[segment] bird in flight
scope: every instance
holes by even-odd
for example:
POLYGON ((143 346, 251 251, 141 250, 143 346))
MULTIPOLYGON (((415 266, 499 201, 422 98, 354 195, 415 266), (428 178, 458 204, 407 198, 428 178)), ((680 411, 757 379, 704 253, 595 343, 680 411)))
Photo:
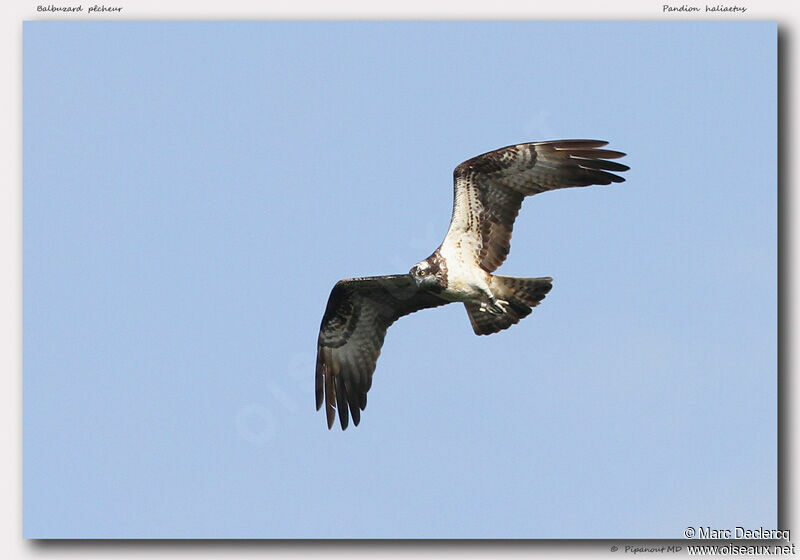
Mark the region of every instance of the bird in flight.
POLYGON ((457 302, 464 304, 474 332, 478 335, 487 335, 509 328, 531 313, 552 288, 552 277, 518 278, 491 274, 505 261, 509 251, 513 225, 525 197, 556 189, 624 182, 623 178, 613 173, 629 170, 628 166, 609 160, 623 157, 624 153, 603 148, 608 142, 595 140, 559 140, 512 145, 477 156, 458 165, 454 171, 454 201, 451 222, 443 242, 429 257, 414 265, 407 274, 343 279, 333 287, 322 320, 318 339, 315 384, 316 409, 325 405, 328 428, 332 428, 337 410, 342 430, 347 428, 350 415, 357 426, 367 402, 367 394, 388 327, 401 317, 420 310, 457 302))

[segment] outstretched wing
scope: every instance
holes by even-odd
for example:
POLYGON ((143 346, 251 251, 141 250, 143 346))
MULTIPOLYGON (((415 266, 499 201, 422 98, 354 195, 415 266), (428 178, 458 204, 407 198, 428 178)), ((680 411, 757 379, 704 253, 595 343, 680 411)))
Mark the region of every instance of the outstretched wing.
POLYGON ((366 396, 372 381, 372 377, 388 327, 400 317, 422 309, 440 306, 450 302, 417 288, 416 283, 410 275, 393 275, 386 276, 341 280, 333 287, 321 324, 318 341, 316 375, 316 406, 319 411, 325 397, 328 428, 332 427, 337 408, 342 429, 346 429, 348 422, 348 407, 356 426, 360 420, 360 411, 366 407, 366 396))
POLYGON ((469 245, 474 251, 476 260, 483 269, 491 273, 503 263, 509 251, 513 225, 524 197, 554 189, 616 183, 625 180, 609 171, 619 172, 629 170, 627 166, 607 160, 622 157, 624 153, 600 148, 608 142, 595 140, 561 140, 513 145, 480 155, 461 163, 454 171, 454 207, 450 227, 443 244, 469 245))

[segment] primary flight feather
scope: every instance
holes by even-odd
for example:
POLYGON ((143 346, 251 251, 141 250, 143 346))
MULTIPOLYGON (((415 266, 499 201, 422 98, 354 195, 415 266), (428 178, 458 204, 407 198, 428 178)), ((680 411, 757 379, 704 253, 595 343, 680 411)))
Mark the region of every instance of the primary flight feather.
POLYGON ((629 170, 627 166, 610 160, 622 157, 624 153, 601 148, 608 142, 595 140, 561 140, 512 145, 477 156, 458 165, 454 171, 454 203, 450 226, 443 242, 429 257, 413 266, 408 274, 347 279, 337 282, 330 295, 322 321, 318 338, 315 387, 317 411, 325 404, 328 427, 332 427, 337 411, 342 429, 347 429, 350 415, 357 426, 367 401, 367 394, 388 327, 403 315, 459 301, 464 303, 474 332, 479 335, 487 335, 506 329, 531 313, 552 287, 552 278, 514 278, 491 274, 503 263, 509 252, 513 225, 525 197, 550 190, 622 182, 623 178, 613 173, 629 170))

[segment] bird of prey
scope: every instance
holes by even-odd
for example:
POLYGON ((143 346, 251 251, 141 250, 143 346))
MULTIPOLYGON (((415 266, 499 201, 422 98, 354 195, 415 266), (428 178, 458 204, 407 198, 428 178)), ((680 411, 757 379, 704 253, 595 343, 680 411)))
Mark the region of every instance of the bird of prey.
POLYGON ((401 317, 414 312, 455 302, 463 302, 476 335, 487 335, 509 328, 531 313, 552 288, 552 278, 514 278, 492 274, 504 261, 509 252, 513 224, 525 197, 554 189, 618 183, 625 180, 614 173, 628 170, 628 166, 609 160, 625 156, 621 152, 603 149, 607 142, 595 140, 558 140, 511 145, 471 158, 454 169, 454 201, 450 226, 442 243, 429 257, 414 265, 407 274, 345 279, 336 283, 330 294, 318 336, 315 389, 317 411, 325 403, 328 428, 332 428, 337 410, 342 430, 347 428, 350 414, 355 425, 359 424, 361 411, 365 408, 374 370, 388 327, 401 317))

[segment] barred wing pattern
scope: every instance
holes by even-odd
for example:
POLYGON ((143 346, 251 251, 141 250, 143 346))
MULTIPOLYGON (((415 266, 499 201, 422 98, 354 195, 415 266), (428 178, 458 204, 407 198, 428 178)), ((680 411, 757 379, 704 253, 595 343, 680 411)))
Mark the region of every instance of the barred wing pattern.
POLYGON ((622 157, 624 153, 600 148, 608 142, 595 140, 561 140, 513 145, 480 155, 461 163, 454 171, 454 206, 450 227, 443 243, 462 247, 469 244, 480 267, 490 273, 496 270, 505 260, 509 252, 513 225, 520 209, 524 197, 555 189, 624 182, 623 178, 609 172, 621 172, 630 169, 625 165, 607 160, 622 157))
POLYGON ((322 321, 318 340, 315 388, 317 411, 325 401, 328 427, 332 427, 337 409, 342 429, 348 427, 348 409, 356 426, 360 420, 360 411, 366 407, 367 394, 388 327, 402 316, 427 308, 435 307, 450 303, 432 294, 418 289, 414 280, 409 274, 340 280, 334 287, 330 295, 322 321))

